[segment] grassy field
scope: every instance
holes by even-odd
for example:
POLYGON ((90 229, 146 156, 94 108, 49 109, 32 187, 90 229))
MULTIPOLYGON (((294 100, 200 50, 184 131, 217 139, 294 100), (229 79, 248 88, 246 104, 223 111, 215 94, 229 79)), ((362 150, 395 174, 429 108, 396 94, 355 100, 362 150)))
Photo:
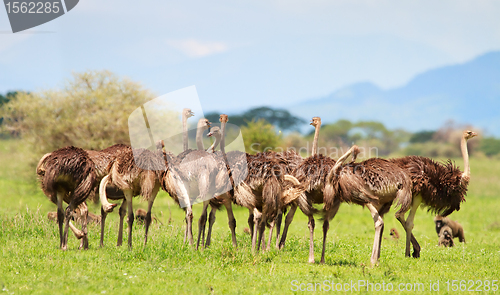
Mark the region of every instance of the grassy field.
MULTIPOLYGON (((92 224, 89 229, 90 250, 78 250, 79 242, 73 236, 69 236, 69 250, 64 252, 58 249, 59 238, 56 223, 47 220, 47 212, 57 209, 40 191, 21 151, 17 150, 16 141, 0 141, 0 247, 2 255, 0 263, 0 294, 36 293, 49 294, 243 294, 279 294, 315 288, 317 292, 338 288, 343 284, 341 293, 351 293, 350 286, 354 285, 354 293, 400 293, 399 288, 404 288, 404 293, 435 294, 453 294, 453 279, 460 290, 490 290, 482 293, 492 293, 492 281, 500 279, 500 217, 497 193, 500 189, 500 163, 484 159, 471 159, 472 177, 467 201, 459 212, 453 213, 451 217, 461 223, 465 230, 467 244, 456 243, 455 248, 441 248, 437 246, 437 236, 434 230, 433 216, 423 209, 416 214, 414 234, 422 246, 421 259, 404 258, 404 239, 398 241, 390 239, 389 228, 396 227, 401 234, 403 229, 395 219, 393 210, 387 214, 380 265, 373 268, 368 265, 374 233, 373 224, 369 211, 358 206, 342 205, 335 219, 331 221, 325 264, 307 264, 308 239, 307 218, 298 212, 291 228, 285 249, 252 255, 250 248, 250 237, 242 231, 247 225, 248 210, 236 207, 238 249, 233 249, 225 211, 218 212, 211 248, 198 251, 183 243, 183 213, 165 193, 160 193, 152 210, 161 223, 155 223, 151 229, 147 247, 142 246, 144 230, 141 225, 134 224, 134 248, 116 247, 118 220, 117 212, 107 218, 105 248, 99 248, 100 227, 92 224), (374 292, 378 287, 394 290, 374 292), (367 283, 374 284, 367 287, 360 286, 367 283)), ((321 254, 321 222, 317 221, 315 236, 315 254, 318 262, 321 254)), ((145 208, 146 204, 136 199, 133 208, 145 208)), ((199 216, 200 205, 194 207, 195 222, 199 216)), ((91 212, 100 213, 98 205, 90 205, 91 212)))

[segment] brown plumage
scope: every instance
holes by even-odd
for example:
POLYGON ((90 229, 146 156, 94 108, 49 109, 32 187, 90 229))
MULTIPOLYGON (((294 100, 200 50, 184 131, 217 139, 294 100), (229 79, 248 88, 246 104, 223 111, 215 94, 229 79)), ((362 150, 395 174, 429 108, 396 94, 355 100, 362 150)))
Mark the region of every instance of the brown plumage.
POLYGON ((411 232, 413 228, 413 220, 417 209, 421 203, 428 207, 430 211, 446 216, 460 209, 461 202, 465 201, 465 197, 470 179, 470 173, 469 158, 467 146, 467 141, 478 134, 467 129, 463 134, 460 145, 464 163, 464 172, 462 173, 450 160, 445 163, 438 163, 428 158, 415 156, 411 156, 390 160, 405 170, 411 177, 413 185, 412 196, 412 207, 407 219, 402 216, 397 217, 400 222, 406 230, 406 255, 409 256, 410 250, 410 241, 413 246, 413 257, 420 257, 420 247, 416 239, 411 232))
MULTIPOLYGON (((276 248, 279 249, 280 247, 280 235, 282 219, 284 213, 288 207, 295 207, 294 202, 304 194, 300 194, 294 191, 290 191, 288 188, 289 183, 285 182, 286 183, 281 183, 282 189, 282 206, 278 208, 277 216, 275 218, 270 224, 269 235, 267 246, 267 250, 269 250, 272 238, 273 229, 276 225, 276 248)), ((305 160, 298 154, 293 150, 286 150, 286 151, 274 154, 279 163, 282 167, 283 172, 287 175, 293 174, 293 171, 305 160)), ((279 179, 282 181, 284 179, 279 179)))
POLYGON ((327 174, 335 166, 335 160, 321 154, 317 154, 304 159, 302 163, 291 173, 301 184, 305 192, 298 197, 293 204, 290 211, 287 215, 285 222, 285 226, 279 247, 283 248, 285 243, 289 225, 293 219, 294 214, 298 206, 301 210, 309 219, 308 226, 310 233, 309 262, 314 263, 314 249, 313 245, 314 237, 314 231, 315 225, 314 216, 318 211, 313 206, 313 204, 321 204, 325 201, 323 197, 327 174))
POLYGON ((157 143, 157 151, 152 151, 145 149, 127 149, 123 150, 119 153, 114 161, 110 163, 107 170, 109 174, 102 179, 100 186, 100 192, 102 208, 104 212, 111 212, 115 205, 111 204, 107 202, 105 189, 108 183, 113 184, 124 193, 125 198, 119 210, 120 222, 117 245, 120 246, 122 243, 124 217, 128 209, 128 223, 129 227, 128 238, 128 246, 132 247, 132 227, 134 220, 134 215, 132 201, 133 197, 139 195, 148 202, 148 210, 146 218, 146 224, 144 242, 146 245, 148 231, 151 220, 151 209, 157 194, 160 187, 160 179, 166 168, 164 157, 164 153, 161 151, 162 147, 157 143))
MULTIPOLYGON (((95 184, 96 175, 93 164, 87 152, 82 149, 71 146, 68 146, 57 150, 43 157, 37 166, 37 174, 39 178, 43 192, 52 202, 58 206, 57 214, 60 236, 60 246, 63 250, 67 249, 67 238, 70 219, 76 208, 86 200, 95 184), (62 205, 63 201, 69 204, 64 215, 62 205), (63 222, 65 220, 66 224, 64 234, 63 231, 63 222)), ((84 249, 88 249, 88 242, 86 228, 87 213, 84 212, 83 236, 84 240, 82 241, 84 249)))
POLYGON ((309 157, 299 162, 290 174, 296 177, 300 183, 304 192, 299 194, 299 196, 292 204, 289 212, 286 217, 284 231, 278 246, 280 249, 284 247, 289 226, 292 221, 297 208, 300 207, 301 211, 309 218, 308 225, 310 234, 309 253, 309 262, 314 263, 314 231, 315 225, 314 214, 318 212, 312 205, 323 203, 323 197, 326 178, 329 171, 334 167, 335 161, 329 157, 319 154, 319 149, 318 142, 321 125, 321 117, 313 117, 309 125, 315 126, 315 132, 312 147, 312 155, 309 157))
POLYGON ((380 256, 381 242, 384 224, 383 218, 384 214, 388 212, 394 201, 401 208, 396 212, 396 216, 403 216, 411 207, 411 198, 412 184, 410 178, 405 171, 395 164, 383 159, 375 158, 369 159, 359 163, 341 164, 347 157, 349 153, 347 153, 339 159, 335 166, 328 174, 324 197, 323 252, 321 261, 324 262, 324 254, 326 239, 326 235, 329 225, 329 220, 334 217, 341 202, 355 203, 366 206, 369 209, 375 224, 375 236, 371 259, 371 264, 376 264, 380 256))
POLYGON ((444 163, 439 163, 429 158, 418 156, 409 156, 391 160, 409 173, 413 183, 413 195, 421 194, 422 198, 422 202, 432 213, 444 216, 451 214, 452 212, 460 210, 461 203, 464 202, 467 190, 468 180, 462 182, 462 171, 450 160, 444 163))

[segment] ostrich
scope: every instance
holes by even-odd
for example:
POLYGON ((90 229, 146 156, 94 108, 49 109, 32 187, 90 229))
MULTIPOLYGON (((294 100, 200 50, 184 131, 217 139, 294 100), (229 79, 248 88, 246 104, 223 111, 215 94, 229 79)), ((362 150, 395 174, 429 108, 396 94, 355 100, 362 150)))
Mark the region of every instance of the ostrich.
MULTIPOLYGON (((88 153, 95 165, 97 178, 96 181, 96 187, 94 191, 95 196, 95 190, 99 190, 99 185, 101 181, 108 173, 108 167, 121 153, 126 152, 131 152, 131 147, 123 144, 116 144, 105 149, 98 151, 87 150, 88 153)), ((125 199, 125 196, 121 190, 119 190, 108 182, 108 186, 105 186, 106 195, 106 199, 110 199, 115 200, 125 199)), ((111 208, 105 208, 108 210, 107 212, 103 206, 101 206, 101 229, 100 246, 103 247, 104 245, 104 239, 105 223, 108 212, 113 210, 115 204, 111 204, 111 208)))
POLYGON ((429 158, 418 156, 409 156, 390 160, 399 166, 403 169, 410 175, 413 185, 411 211, 405 221, 404 216, 398 216, 398 220, 406 230, 406 256, 410 257, 410 241, 413 246, 414 253, 411 255, 417 259, 420 255, 420 247, 417 241, 411 232, 414 226, 413 222, 417 209, 421 203, 428 207, 430 211, 445 217, 455 211, 459 211, 461 202, 465 201, 465 197, 470 177, 470 173, 469 158, 467 146, 467 141, 478 134, 467 129, 463 134, 460 145, 464 163, 464 172, 460 171, 450 159, 445 163, 438 163, 429 158))
MULTIPOLYGON (((95 185, 92 191, 88 197, 88 199, 94 200, 100 181, 107 173, 107 167, 116 157, 120 153, 125 150, 130 150, 129 146, 121 144, 116 144, 100 151, 90 150, 85 150, 94 164, 96 176, 95 185)), ((123 199, 124 197, 123 193, 119 191, 113 185, 108 185, 106 188, 107 197, 114 200, 123 199)), ((92 220, 96 220, 96 216, 89 212, 87 207, 86 202, 82 202, 75 211, 78 220, 84 217, 82 214, 86 214, 88 211, 88 216, 92 218, 92 220)), ((45 161, 51 153, 46 153, 40 160, 37 166, 37 174, 40 176, 45 173, 45 161)), ((103 244, 104 225, 106 217, 106 213, 101 207, 101 216, 98 216, 101 227, 101 247, 103 244)), ((75 227, 70 220, 69 227, 78 239, 84 238, 84 233, 75 227)), ((85 240, 82 240, 82 248, 85 240)))
MULTIPOLYGON (((52 202, 58 206, 57 215, 57 220, 59 225, 60 243, 61 249, 66 250, 69 224, 71 216, 80 204, 84 202, 91 192, 95 184, 96 175, 93 164, 87 152, 82 149, 73 146, 69 146, 57 150, 43 157, 39 163, 37 170, 41 183, 41 187, 45 195, 47 195, 52 202), (65 213, 63 213, 62 202, 69 203, 65 213), (65 220, 65 229, 63 234, 63 223, 65 220)), ((87 226, 87 214, 86 207, 81 207, 83 219, 83 245, 84 249, 88 249, 87 226)))
MULTIPOLYGON (((288 150, 281 153, 276 153, 275 156, 282 159, 278 162, 283 166, 283 171, 288 175, 292 174, 292 172, 305 160, 298 154, 292 150, 288 150)), ((270 223, 270 229, 267 250, 269 250, 272 237, 273 228, 276 226, 277 231, 276 234, 276 248, 279 249, 280 239, 280 232, 283 213, 283 208, 279 208, 278 213, 275 220, 270 223)), ((303 196, 303 194, 296 195, 295 190, 285 190, 285 199, 293 198, 294 200, 298 197, 303 196)), ((296 201, 290 203, 286 202, 287 205, 291 205, 291 208, 295 207, 296 211, 296 201)), ((295 179, 290 181, 294 184, 295 179)), ((291 217, 293 219, 293 213, 291 217)))
POLYGON ((312 155, 304 160, 292 173, 305 188, 304 194, 301 194, 299 198, 293 203, 285 219, 285 224, 282 237, 279 243, 280 250, 284 247, 289 226, 292 221, 298 206, 300 207, 302 212, 309 218, 308 227, 310 232, 309 255, 309 263, 314 263, 314 235, 315 221, 313 215, 318 212, 311 204, 319 204, 323 203, 326 176, 330 170, 334 167, 335 161, 329 157, 318 154, 318 143, 319 133, 321 126, 321 117, 313 117, 309 125, 315 126, 315 132, 312 149, 312 155))
MULTIPOLYGON (((284 200, 282 188, 284 175, 282 159, 276 157, 275 153, 271 152, 252 155, 238 151, 232 151, 225 154, 225 128, 228 121, 227 115, 223 114, 220 117, 222 130, 221 133, 221 151, 219 155, 228 159, 223 161, 219 160, 220 167, 225 164, 229 173, 229 181, 227 181, 227 175, 218 174, 217 191, 222 194, 216 198, 226 206, 229 223, 232 235, 233 245, 237 246, 235 232, 236 222, 232 212, 231 201, 241 206, 248 208, 249 212, 253 214, 249 219, 249 224, 256 224, 256 227, 251 226, 252 232, 252 250, 259 249, 262 239, 264 230, 268 220, 273 220, 281 208, 293 200, 284 200), (257 245, 257 229, 259 229, 259 242, 257 245)), ((210 219, 209 232, 215 218, 215 211, 212 209, 210 219)), ((289 181, 294 181, 297 186, 298 182, 295 178, 290 177, 289 181)))
POLYGON ((395 214, 398 219, 405 214, 408 210, 413 209, 411 202, 412 182, 406 171, 397 165, 387 160, 378 158, 372 158, 359 163, 342 164, 352 152, 357 153, 357 148, 355 145, 352 149, 338 159, 334 166, 328 174, 326 178, 326 186, 324 192, 324 201, 323 248, 321 262, 324 263, 324 258, 326 243, 326 237, 329 227, 329 222, 336 214, 341 202, 355 203, 366 207, 370 210, 375 226, 375 235, 371 258, 371 264, 375 265, 380 257, 380 252, 382 236, 384 225, 383 217, 389 210, 395 200, 400 209, 395 214))
MULTIPOLYGON (((168 165, 170 169, 162 177, 161 183, 162 188, 170 194, 172 198, 186 210, 186 219, 187 225, 184 240, 188 239, 190 246, 193 242, 192 229, 192 221, 193 217, 192 208, 192 203, 197 199, 203 200, 203 210, 204 214, 200 217, 199 224, 200 225, 198 235, 197 247, 198 249, 202 233, 204 237, 204 226, 206 222, 206 210, 209 205, 215 204, 211 199, 215 190, 215 180, 218 170, 217 162, 210 154, 206 152, 203 146, 203 131, 209 128, 211 123, 206 118, 201 118, 198 123, 196 139, 198 150, 191 151, 187 149, 174 159, 172 158, 167 159, 168 165)), ((185 126, 184 133, 188 133, 183 114, 183 125, 185 126)), ((187 148, 187 143, 183 147, 187 148)), ((184 137, 186 143, 187 137, 184 137)))
POLYGON ((157 151, 150 151, 146 149, 129 149, 122 151, 108 167, 108 175, 103 178, 100 184, 99 190, 102 208, 103 212, 111 212, 116 204, 112 204, 107 201, 106 186, 110 183, 114 185, 123 192, 125 198, 119 210, 120 222, 117 245, 121 247, 123 234, 123 221, 128 209, 128 245, 132 248, 132 227, 134 220, 134 215, 132 201, 133 196, 141 195, 144 199, 148 201, 148 209, 145 221, 145 230, 144 245, 146 245, 148 232, 151 221, 151 210, 155 199, 160 187, 159 179, 165 167, 165 163, 163 159, 161 142, 157 142, 156 146, 157 151))

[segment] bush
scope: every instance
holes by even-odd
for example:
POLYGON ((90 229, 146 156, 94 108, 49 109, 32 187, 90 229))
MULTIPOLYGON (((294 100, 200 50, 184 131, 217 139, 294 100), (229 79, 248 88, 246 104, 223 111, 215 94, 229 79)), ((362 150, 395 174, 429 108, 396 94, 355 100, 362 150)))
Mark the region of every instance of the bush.
POLYGON ((128 124, 128 117, 132 111, 145 102, 155 97, 139 84, 126 79, 122 79, 107 71, 90 71, 82 73, 73 74, 73 78, 67 82, 65 88, 61 90, 50 90, 32 93, 19 93, 2 107, 0 117, 4 117, 4 128, 11 132, 19 133, 24 144, 33 147, 33 151, 37 159, 43 154, 65 146, 72 145, 87 149, 101 149, 116 143, 129 143, 128 124))
POLYGON ((486 155, 489 156, 493 156, 499 154, 500 154, 500 139, 498 139, 490 137, 491 138, 485 138, 481 141, 479 149, 481 151, 486 155))
POLYGON ((281 145, 281 136, 276 133, 273 125, 262 119, 257 121, 253 120, 250 123, 249 121, 247 126, 243 126, 241 130, 244 140, 246 152, 252 154, 269 150, 272 150, 281 145))

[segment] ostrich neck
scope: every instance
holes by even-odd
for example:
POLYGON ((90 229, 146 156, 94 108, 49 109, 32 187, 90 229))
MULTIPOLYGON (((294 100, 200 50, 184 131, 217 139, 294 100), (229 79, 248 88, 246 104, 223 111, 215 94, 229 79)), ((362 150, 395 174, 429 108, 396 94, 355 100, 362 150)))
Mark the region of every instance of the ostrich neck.
POLYGON ((466 177, 468 178, 470 177, 470 173, 469 158, 467 145, 467 141, 464 136, 461 141, 461 149, 464 162, 464 171, 462 175, 462 178, 466 177))
POLYGON ((183 150, 186 151, 188 150, 188 136, 187 123, 187 119, 185 115, 183 114, 182 120, 183 130, 183 150))
POLYGON ((319 151, 318 146, 318 142, 320 126, 322 126, 319 124, 315 126, 315 133, 313 141, 312 150, 312 156, 313 156, 317 155, 319 151))
POLYGON ((225 152, 225 136, 226 122, 221 122, 221 136, 220 145, 220 149, 224 154, 225 152))
POLYGON ((204 128, 200 127, 197 128, 196 141, 198 150, 205 150, 203 144, 203 132, 204 128))
POLYGON ((215 148, 218 146, 221 141, 221 137, 219 136, 215 136, 215 140, 213 144, 207 149, 207 152, 212 153, 216 152, 215 151, 215 148))

